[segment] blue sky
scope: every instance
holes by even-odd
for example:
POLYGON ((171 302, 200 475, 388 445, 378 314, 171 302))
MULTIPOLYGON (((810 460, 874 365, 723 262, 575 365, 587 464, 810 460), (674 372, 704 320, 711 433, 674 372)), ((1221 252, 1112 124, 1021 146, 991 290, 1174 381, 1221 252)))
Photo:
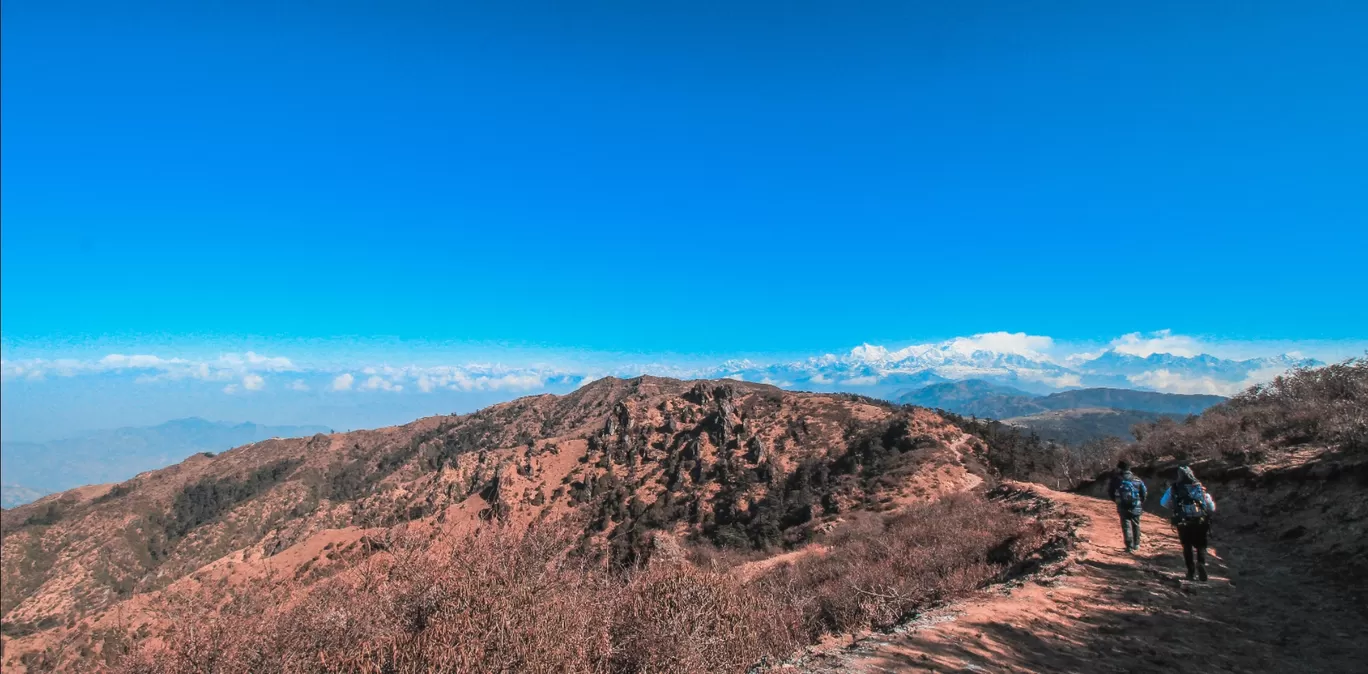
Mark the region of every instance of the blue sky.
MULTIPOLYGON (((1319 343, 1349 354, 1368 334, 1361 259, 1368 248, 1368 48, 1368 7, 1360 3, 744 3, 343 3, 141 3, 10 0, 3 5, 0 302, 5 359, 142 354, 288 354, 292 361, 571 360, 691 361, 744 355, 838 353, 862 343, 907 344, 1006 330, 1100 345, 1130 332, 1162 330, 1245 345, 1319 343)), ((101 403, 75 379, 76 392, 6 388, 5 418, 69 419, 101 403)))

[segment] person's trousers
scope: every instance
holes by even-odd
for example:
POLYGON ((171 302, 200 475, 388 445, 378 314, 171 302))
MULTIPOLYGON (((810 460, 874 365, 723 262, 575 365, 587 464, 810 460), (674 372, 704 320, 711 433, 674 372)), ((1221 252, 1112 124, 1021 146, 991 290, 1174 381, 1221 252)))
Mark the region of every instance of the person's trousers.
POLYGON ((1135 550, 1139 548, 1141 535, 1140 530, 1141 513, 1133 513, 1128 511, 1120 512, 1121 523, 1125 545, 1127 550, 1135 550))
POLYGON ((1189 577, 1198 571, 1204 577, 1205 573, 1206 549, 1208 545, 1209 522, 1203 521, 1179 525, 1177 529, 1180 541, 1183 547, 1183 554, 1189 577))

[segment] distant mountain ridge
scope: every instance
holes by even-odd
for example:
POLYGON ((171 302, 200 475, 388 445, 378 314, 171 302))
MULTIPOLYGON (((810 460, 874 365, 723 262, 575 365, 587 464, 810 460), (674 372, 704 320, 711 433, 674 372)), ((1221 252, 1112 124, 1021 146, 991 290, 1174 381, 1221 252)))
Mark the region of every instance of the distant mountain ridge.
POLYGON ((47 493, 61 491, 83 485, 122 481, 139 473, 173 464, 199 452, 218 451, 275 437, 299 437, 330 430, 321 426, 266 426, 248 422, 240 423, 218 422, 192 417, 173 420, 151 427, 128 427, 90 432, 67 438, 46 442, 6 442, 0 445, 0 469, 6 478, 0 492, 4 507, 14 507, 47 493))
POLYGON ((1077 389, 1039 396, 980 380, 936 384, 902 394, 894 399, 900 403, 947 410, 959 414, 998 419, 1022 417, 1056 411, 1089 408, 1103 408, 1171 415, 1197 414, 1227 399, 1221 396, 1190 394, 1177 394, 1110 388, 1077 389))
POLYGON ((1015 426, 1030 429, 1045 439, 1075 445, 1107 437, 1132 439, 1131 429, 1135 424, 1156 422, 1165 417, 1177 419, 1196 414, 1225 401, 1224 397, 1212 395, 1174 394, 1111 388, 1077 389, 1039 396, 980 380, 967 380, 933 385, 901 393, 894 398, 899 403, 946 410, 962 415, 996 419, 1015 426))
POLYGON ((1133 428, 1137 425, 1155 423, 1165 418, 1179 419, 1187 416, 1123 409, 1085 407, 1081 408, 1057 410, 1026 416, 1003 419, 1003 423, 1032 431, 1043 439, 1075 446, 1109 437, 1124 440, 1134 440, 1133 428))
POLYGON ((0 507, 10 508, 37 500, 49 492, 31 488, 17 483, 5 482, 0 484, 0 507))

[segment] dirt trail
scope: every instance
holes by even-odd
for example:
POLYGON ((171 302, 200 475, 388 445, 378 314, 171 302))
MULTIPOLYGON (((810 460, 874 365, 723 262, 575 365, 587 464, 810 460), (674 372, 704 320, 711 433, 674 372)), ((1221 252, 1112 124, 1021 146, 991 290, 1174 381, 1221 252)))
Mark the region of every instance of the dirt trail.
POLYGON ((1033 581, 922 616, 902 634, 876 635, 839 650, 813 657, 799 669, 814 674, 832 672, 1015 672, 1019 673, 1176 672, 1368 672, 1368 618, 1353 601, 1298 570, 1293 543, 1274 546, 1263 540, 1218 529, 1213 532, 1207 584, 1182 581, 1185 571, 1175 534, 1164 519, 1148 513, 1143 518, 1144 543, 1134 557, 1124 551, 1115 506, 1106 500, 1040 489, 1041 493, 1088 520, 1081 529, 1075 564, 1059 577, 1033 581))

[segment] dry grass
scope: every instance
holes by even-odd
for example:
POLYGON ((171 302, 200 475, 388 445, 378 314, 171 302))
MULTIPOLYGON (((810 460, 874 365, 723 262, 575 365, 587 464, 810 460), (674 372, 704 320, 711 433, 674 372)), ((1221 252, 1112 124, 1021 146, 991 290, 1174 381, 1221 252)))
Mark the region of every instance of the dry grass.
POLYGON ((917 609, 973 591, 1045 542, 1045 532, 1034 522, 976 494, 960 494, 884 517, 864 513, 822 541, 833 552, 780 568, 770 582, 784 583, 801 603, 805 629, 812 639, 823 633, 849 633, 868 628, 887 628, 908 619, 917 609))
POLYGON ((960 595, 981 586, 1043 541, 1038 524, 983 496, 965 494, 890 515, 859 513, 821 540, 831 553, 807 556, 748 582, 720 567, 702 568, 683 559, 624 574, 588 565, 572 555, 573 529, 541 524, 520 535, 492 526, 449 549, 418 540, 400 540, 358 567, 321 582, 307 591, 290 583, 256 587, 214 586, 169 598, 163 607, 173 629, 134 648, 115 668, 121 674, 229 674, 266 671, 291 673, 544 672, 601 673, 640 672, 745 672, 758 663, 779 661, 826 633, 892 626, 928 604, 960 595))
POLYGON ((1368 452, 1368 360, 1362 358, 1314 369, 1298 369, 1267 384, 1255 386, 1183 424, 1169 421, 1135 427, 1138 440, 1128 451, 1140 463, 1151 462, 1164 457, 1183 459, 1221 458, 1240 463, 1256 463, 1271 453, 1306 443, 1326 444, 1351 452, 1368 452))

